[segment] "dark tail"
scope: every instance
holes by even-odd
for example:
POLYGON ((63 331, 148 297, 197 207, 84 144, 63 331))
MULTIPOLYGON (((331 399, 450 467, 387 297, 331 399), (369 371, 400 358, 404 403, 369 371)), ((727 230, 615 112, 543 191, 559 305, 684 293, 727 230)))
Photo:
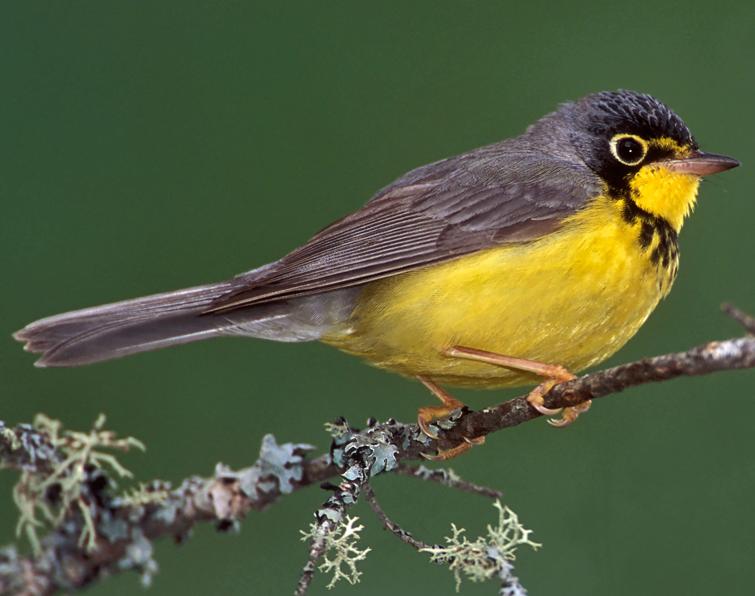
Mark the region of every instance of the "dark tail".
POLYGON ((61 367, 81 365, 227 334, 239 319, 235 316, 235 322, 223 315, 201 314, 213 300, 230 289, 228 281, 150 296, 67 313, 39 320, 28 325, 13 335, 16 339, 25 343, 25 350, 43 355, 34 365, 41 367, 61 367))

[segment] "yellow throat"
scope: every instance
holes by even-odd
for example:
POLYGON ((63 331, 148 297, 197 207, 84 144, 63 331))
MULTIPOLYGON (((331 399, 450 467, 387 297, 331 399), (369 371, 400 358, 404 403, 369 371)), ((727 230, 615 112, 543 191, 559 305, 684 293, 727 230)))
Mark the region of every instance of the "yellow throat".
MULTIPOLYGON (((681 230, 684 220, 692 211, 695 205, 700 181, 699 177, 694 175, 675 173, 659 165, 650 164, 640 169, 631 179, 629 186, 632 197, 639 208, 655 216, 665 219, 677 233, 681 230)), ((688 155, 690 151, 678 145, 674 140, 664 138, 651 142, 650 145, 672 150, 681 157, 688 155)))

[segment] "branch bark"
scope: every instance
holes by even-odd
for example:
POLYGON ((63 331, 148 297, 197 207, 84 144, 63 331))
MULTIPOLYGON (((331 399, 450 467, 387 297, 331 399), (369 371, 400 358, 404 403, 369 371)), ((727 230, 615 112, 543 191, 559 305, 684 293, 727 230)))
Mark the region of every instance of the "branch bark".
MULTIPOLYGON (((287 493, 341 476, 339 485, 326 484, 335 493, 317 513, 317 520, 327 526, 327 520, 342 516, 346 506, 353 502, 372 477, 387 471, 419 476, 405 467, 405 462, 422 459, 422 455, 453 446, 467 437, 483 436, 541 417, 522 396, 480 411, 460 410, 450 417, 437 440, 430 439, 414 425, 391 420, 381 423, 372 422, 363 430, 351 428, 342 420, 333 425, 334 439, 330 452, 308 459, 309 445, 277 444, 271 434, 265 437, 257 463, 238 472, 219 465, 212 478, 190 477, 174 490, 167 483, 154 482, 144 488, 141 501, 112 496, 112 484, 104 471, 95 467, 87 473, 83 494, 96 528, 96 543, 91 551, 81 545, 80 534, 85 523, 78 509, 66 513, 66 523, 54 528, 41 542, 41 551, 35 556, 21 556, 12 548, 0 551, 0 593, 35 595, 82 589, 109 574, 133 568, 148 576, 155 567, 151 559, 151 541, 166 535, 182 541, 196 523, 214 522, 221 531, 239 523, 249 511, 262 511, 287 493), (149 494, 160 494, 160 498, 150 499, 149 494)), ((544 401, 548 408, 572 406, 619 392, 631 387, 686 376, 698 376, 720 371, 755 367, 755 337, 749 336, 708 343, 680 352, 645 359, 586 375, 554 387, 544 401)), ((26 424, 11 429, 0 424, 0 467, 48 473, 66 458, 49 439, 26 424)), ((319 551, 314 544, 309 562, 313 568, 319 551)), ((312 574, 308 573, 299 591, 305 593, 312 574)), ((469 484, 465 489, 480 493, 481 488, 469 484)))

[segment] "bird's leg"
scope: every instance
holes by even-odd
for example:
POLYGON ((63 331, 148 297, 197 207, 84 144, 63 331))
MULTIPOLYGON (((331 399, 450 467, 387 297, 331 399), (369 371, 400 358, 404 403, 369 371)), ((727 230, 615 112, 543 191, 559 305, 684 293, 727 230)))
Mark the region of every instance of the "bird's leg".
POLYGON ((557 419, 549 419, 548 423, 555 427, 564 427, 574 422, 579 415, 589 410, 591 404, 589 400, 576 406, 556 409, 544 407, 544 396, 557 384, 574 379, 574 375, 562 366, 544 363, 461 346, 454 346, 444 351, 447 356, 483 362, 499 366, 533 373, 546 378, 546 380, 533 389, 527 397, 527 401, 540 413, 547 416, 554 416, 561 413, 561 417, 557 419))
MULTIPOLYGON (((417 419, 418 425, 424 434, 433 439, 437 439, 439 435, 428 426, 434 421, 447 417, 456 409, 464 408, 465 404, 454 398, 435 383, 426 377, 418 376, 418 380, 444 404, 437 406, 427 406, 419 409, 417 419)), ((448 460, 465 452, 473 446, 484 443, 486 437, 469 438, 464 436, 464 442, 447 450, 440 450, 436 455, 422 454, 427 460, 448 460)))

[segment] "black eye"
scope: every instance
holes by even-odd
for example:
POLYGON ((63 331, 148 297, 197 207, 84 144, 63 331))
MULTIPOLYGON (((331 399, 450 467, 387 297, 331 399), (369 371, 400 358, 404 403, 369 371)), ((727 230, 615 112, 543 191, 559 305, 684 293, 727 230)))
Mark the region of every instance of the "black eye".
POLYGON ((620 162, 625 165, 632 166, 638 165, 645 158, 647 151, 647 143, 641 138, 634 135, 623 134, 619 135, 615 135, 611 140, 610 146, 613 156, 620 162))

